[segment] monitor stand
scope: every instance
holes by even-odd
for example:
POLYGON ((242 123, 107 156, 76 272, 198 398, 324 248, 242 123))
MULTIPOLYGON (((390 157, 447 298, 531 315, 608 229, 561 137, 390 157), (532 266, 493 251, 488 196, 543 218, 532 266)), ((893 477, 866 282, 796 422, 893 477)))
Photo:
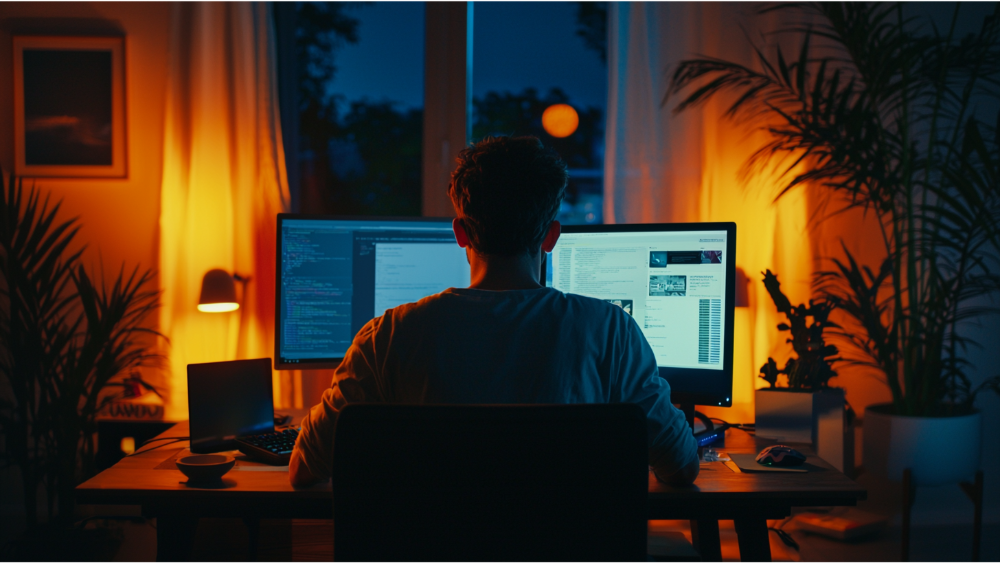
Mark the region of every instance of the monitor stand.
POLYGON ((696 418, 702 421, 706 425, 706 429, 712 429, 712 423, 710 419, 702 413, 696 411, 694 404, 681 403, 676 406, 683 412, 686 420, 689 426, 694 433, 694 422, 696 418))
POLYGON ((685 418, 695 437, 699 447, 709 444, 723 437, 727 426, 723 424, 716 428, 711 419, 704 414, 695 410, 695 404, 690 404, 682 403, 677 406, 684 413, 685 418), (695 419, 702 421, 705 426, 705 430, 695 431, 694 425, 695 419))

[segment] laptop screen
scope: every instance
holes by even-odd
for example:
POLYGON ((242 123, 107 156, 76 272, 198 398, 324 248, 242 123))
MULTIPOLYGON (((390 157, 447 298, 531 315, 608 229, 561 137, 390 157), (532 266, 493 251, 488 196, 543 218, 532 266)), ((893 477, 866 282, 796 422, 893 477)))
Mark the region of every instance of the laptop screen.
POLYGON ((189 364, 187 369, 191 452, 196 453, 208 453, 234 449, 237 437, 274 431, 271 362, 269 358, 258 359, 196 364, 189 364))

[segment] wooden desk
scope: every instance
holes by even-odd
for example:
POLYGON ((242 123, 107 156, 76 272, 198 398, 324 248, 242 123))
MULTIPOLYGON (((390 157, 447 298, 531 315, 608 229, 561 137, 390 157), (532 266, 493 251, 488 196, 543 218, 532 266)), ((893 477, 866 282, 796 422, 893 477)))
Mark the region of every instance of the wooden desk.
MULTIPOLYGON (((198 517, 242 517, 252 529, 259 518, 332 518, 331 485, 326 483, 306 489, 294 489, 289 485, 287 470, 253 470, 250 464, 238 466, 228 473, 218 488, 193 488, 185 485, 186 477, 176 470, 154 468, 178 453, 187 444, 179 443, 127 458, 77 487, 77 501, 82 504, 142 505, 143 516, 157 518, 157 556, 159 560, 185 560, 189 555, 198 517)), ((650 474, 649 493, 649 519, 687 519, 692 521, 693 538, 704 560, 721 560, 717 520, 735 520, 742 560, 771 560, 766 520, 789 516, 792 507, 852 505, 867 497, 864 489, 815 456, 809 455, 807 462, 822 470, 803 474, 761 474, 735 473, 720 462, 702 462, 700 475, 693 487, 679 488, 661 484, 650 474)), ((743 431, 732 429, 727 432, 725 443, 713 446, 728 452, 754 452, 774 442, 755 439, 743 431)), ((183 421, 160 436, 188 436, 188 425, 183 421)), ((811 450, 802 445, 802 452, 812 454, 811 450)))

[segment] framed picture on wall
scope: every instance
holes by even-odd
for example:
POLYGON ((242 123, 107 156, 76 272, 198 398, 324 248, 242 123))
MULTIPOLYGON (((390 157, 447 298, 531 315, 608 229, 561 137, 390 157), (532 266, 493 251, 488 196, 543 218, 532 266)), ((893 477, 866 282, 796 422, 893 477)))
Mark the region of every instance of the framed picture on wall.
POLYGON ((125 108, 124 37, 70 37, 14 36, 13 55, 15 174, 26 177, 125 177, 127 173, 125 108))

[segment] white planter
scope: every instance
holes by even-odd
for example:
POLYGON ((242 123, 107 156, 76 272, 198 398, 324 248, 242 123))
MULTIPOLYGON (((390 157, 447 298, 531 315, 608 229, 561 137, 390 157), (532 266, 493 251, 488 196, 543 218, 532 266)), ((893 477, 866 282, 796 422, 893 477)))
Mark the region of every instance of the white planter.
POLYGON ((853 436, 846 426, 844 390, 832 388, 808 392, 792 391, 785 389, 760 389, 756 391, 755 436, 789 442, 811 443, 819 456, 842 472, 853 472, 853 436))
POLYGON ((902 480, 903 471, 908 468, 912 471, 912 477, 915 485, 937 485, 957 482, 972 477, 980 467, 981 449, 982 418, 979 412, 964 416, 950 417, 917 417, 888 414, 891 410, 891 404, 871 405, 865 409, 863 451, 863 462, 868 472, 897 482, 902 480))

